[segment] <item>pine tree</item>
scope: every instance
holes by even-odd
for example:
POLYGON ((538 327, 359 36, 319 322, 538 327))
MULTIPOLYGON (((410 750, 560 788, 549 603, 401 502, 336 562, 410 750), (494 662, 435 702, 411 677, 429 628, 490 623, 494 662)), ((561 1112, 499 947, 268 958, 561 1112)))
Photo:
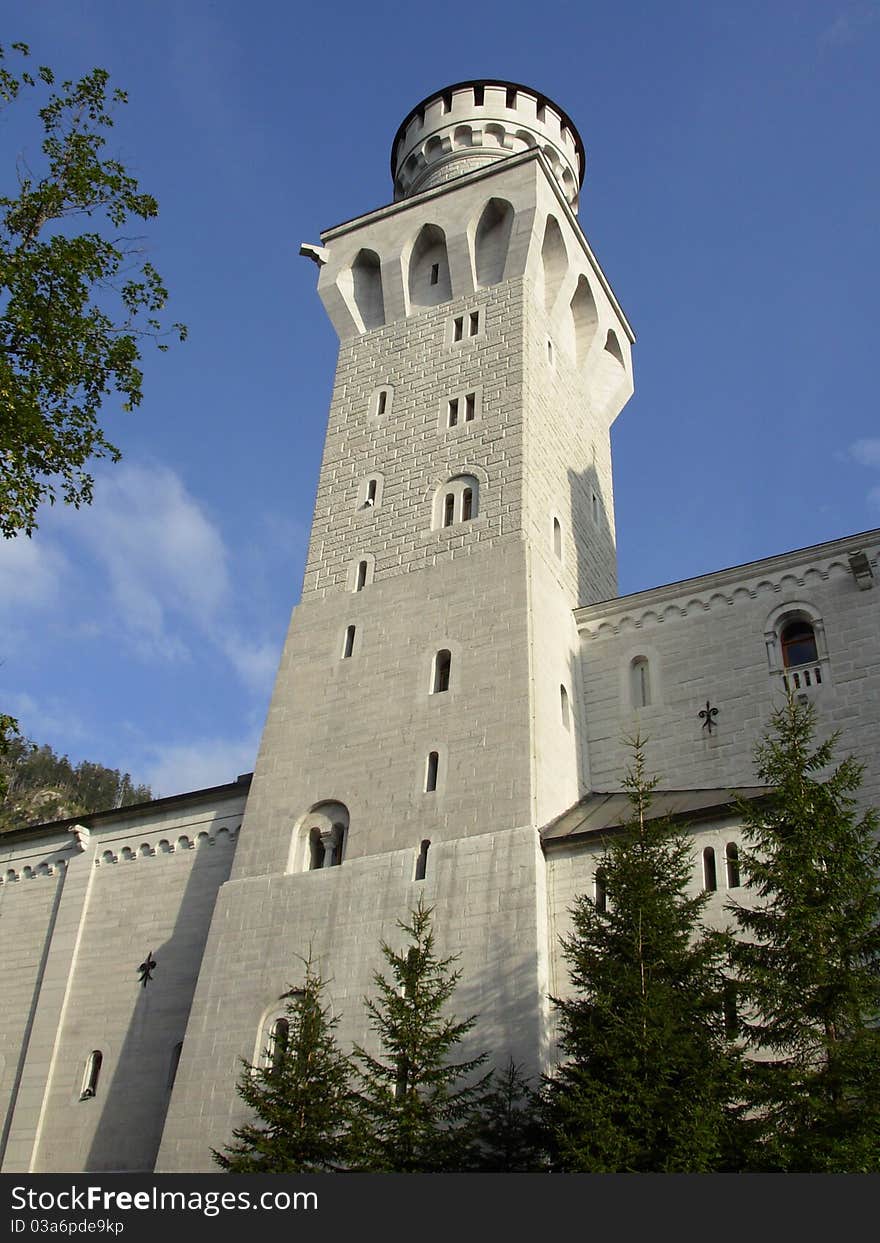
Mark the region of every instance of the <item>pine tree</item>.
POLYGON ((476 1023, 476 1015, 460 1022, 443 1014, 462 974, 451 967, 457 957, 437 958, 430 909, 420 900, 408 923, 397 922, 412 944, 398 954, 384 941, 381 950, 390 970, 390 979, 377 972, 373 977, 378 996, 365 1002, 370 1026, 379 1039, 381 1056, 375 1057, 356 1044, 354 1052, 360 1084, 356 1122, 352 1134, 351 1158, 354 1169, 381 1172, 434 1172, 470 1169, 475 1159, 474 1139, 489 1075, 471 1084, 464 1083, 486 1060, 486 1055, 451 1063, 450 1056, 476 1023))
POLYGON ((479 1147, 478 1168, 485 1172, 541 1172, 547 1169, 546 1144, 541 1123, 540 1099, 511 1057, 504 1071, 494 1076, 481 1108, 481 1120, 477 1137, 479 1147))
POLYGON ((631 817, 620 833, 608 839, 600 862, 605 892, 598 901, 582 894, 574 901, 572 934, 562 942, 575 992, 569 999, 552 999, 559 1019, 564 1060, 545 1082, 545 1107, 554 1167, 573 1172, 702 1172, 726 1167, 733 1128, 732 1100, 736 1079, 736 1056, 725 1040, 722 1014, 726 934, 706 931, 699 922, 706 895, 688 896, 687 889, 693 870, 693 842, 669 821, 649 818, 652 794, 658 780, 646 777, 643 740, 632 740, 633 762, 624 782, 631 803, 631 817))
POLYGON ((839 734, 817 745, 815 711, 793 699, 775 713, 755 753, 757 773, 773 790, 760 805, 742 808, 746 849, 741 857, 746 886, 755 896, 754 907, 732 906, 742 936, 734 951, 738 987, 745 1009, 744 1034, 755 1057, 749 1068, 751 1114, 758 1139, 752 1160, 758 1168, 813 1172, 880 1172, 880 847, 875 838, 879 820, 875 809, 859 812, 856 797, 864 768, 850 756, 832 768, 839 734))
POLYGON ((310 1173, 331 1171, 343 1166, 351 1108, 350 1078, 351 1066, 336 1044, 334 1029, 339 1023, 323 1000, 324 983, 307 959, 303 986, 289 992, 286 1006, 287 1038, 277 1033, 272 1048, 265 1050, 263 1066, 243 1061, 243 1070, 237 1086, 238 1094, 260 1119, 260 1124, 250 1123, 232 1131, 236 1142, 225 1146, 224 1154, 213 1150, 214 1160, 228 1173, 310 1173))

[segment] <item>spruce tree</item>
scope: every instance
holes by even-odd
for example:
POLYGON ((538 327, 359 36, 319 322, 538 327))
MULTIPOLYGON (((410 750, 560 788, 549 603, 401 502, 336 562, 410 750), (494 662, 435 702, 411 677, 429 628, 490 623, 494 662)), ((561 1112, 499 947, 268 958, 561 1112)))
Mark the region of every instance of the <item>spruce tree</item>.
POLYGON ((817 745, 815 709, 791 699, 776 713, 755 753, 757 773, 772 791, 759 805, 742 807, 745 844, 742 857, 745 885, 754 894, 754 906, 732 905, 741 935, 733 951, 745 1038, 755 1057, 749 1066, 749 1097, 756 1142, 752 1157, 754 1167, 807 1172, 880 1172, 880 845, 876 842, 877 810, 860 811, 856 799, 864 768, 851 756, 832 767, 839 734, 817 745))
POLYGON ((289 993, 285 1010, 287 1025, 286 1039, 277 1035, 273 1047, 265 1051, 263 1066, 243 1061, 243 1070, 237 1086, 238 1094, 259 1118, 259 1123, 249 1123, 233 1131, 235 1142, 225 1146, 224 1154, 213 1150, 213 1158, 227 1173, 311 1173, 331 1171, 343 1167, 351 1107, 350 1079, 351 1065, 336 1044, 334 1029, 339 1023, 323 1000, 324 983, 307 960, 303 985, 289 993))
POLYGON ((541 1172, 547 1169, 546 1144, 541 1123, 540 1099, 511 1057, 504 1071, 494 1075, 483 1103, 477 1139, 479 1148, 478 1167, 482 1172, 541 1172))
POLYGON ((693 872, 693 842, 669 820, 648 818, 656 779, 646 777, 643 740, 632 740, 633 762, 624 782, 632 813, 620 832, 608 838, 601 859, 605 891, 599 901, 583 894, 574 901, 572 934, 563 940, 563 952, 570 969, 573 996, 552 1000, 558 1015, 564 1059, 545 1083, 545 1108, 554 1168, 574 1172, 701 1172, 726 1168, 731 1140, 737 1058, 725 1039, 723 1014, 726 934, 704 930, 700 919, 706 895, 690 896, 687 891, 693 872))
POLYGON ((378 997, 365 1000, 370 1026, 380 1042, 378 1058, 356 1045, 354 1050, 359 1084, 356 1120, 352 1131, 351 1162, 354 1169, 382 1172, 424 1172, 459 1171, 471 1168, 475 1159, 475 1135, 489 1076, 467 1083, 486 1059, 486 1054, 463 1061, 450 1061, 458 1045, 476 1024, 476 1015, 460 1022, 444 1013, 462 973, 452 968, 457 956, 437 957, 430 909, 420 900, 407 922, 397 921, 411 943, 399 953, 383 942, 381 949, 389 969, 388 977, 376 971, 373 978, 378 997))

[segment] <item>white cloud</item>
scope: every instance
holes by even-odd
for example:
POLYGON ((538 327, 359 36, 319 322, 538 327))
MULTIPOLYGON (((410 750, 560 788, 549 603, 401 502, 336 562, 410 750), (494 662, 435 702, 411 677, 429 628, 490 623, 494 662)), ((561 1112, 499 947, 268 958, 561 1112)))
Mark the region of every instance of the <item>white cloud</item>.
POLYGON ((27 692, 14 693, 4 696, 3 708, 17 719, 22 734, 42 744, 48 742, 53 745, 53 740, 64 739, 63 746, 88 739, 91 733, 84 725, 81 717, 66 704, 57 699, 39 700, 27 692))
POLYGON ((856 441, 849 446, 849 454, 855 461, 864 466, 880 468, 880 438, 864 438, 856 441))
POLYGON ((149 784, 156 798, 232 782, 241 774, 253 771, 259 740, 259 731, 255 730, 241 739, 204 739, 181 743, 158 744, 149 748, 150 758, 139 766, 139 770, 144 772, 144 781, 149 784))
POLYGON ((868 0, 867 3, 853 5, 839 15, 819 36, 819 46, 842 47, 856 42, 867 28, 879 17, 875 0, 868 0))
POLYGON ((266 694, 271 689, 280 659, 280 648, 273 643, 245 640, 231 634, 222 637, 221 645, 230 662, 243 682, 255 693, 266 694))
POLYGON ((41 612, 50 626, 61 627, 67 645, 79 640, 120 645, 148 664, 202 661, 206 649, 223 657, 247 690, 264 698, 270 689, 280 654, 280 641, 269 643, 261 632, 259 599, 271 600, 277 577, 269 571, 278 546, 289 548, 290 531, 266 519, 264 537, 241 555, 248 589, 234 589, 230 553, 221 531, 177 473, 160 463, 127 463, 97 472, 94 503, 80 512, 61 506, 43 511, 40 530, 33 539, 0 540, 0 607, 6 646, 33 638, 28 629, 41 612))
POLYGON ((227 552, 221 535, 175 473, 164 467, 126 463, 101 477, 87 520, 69 523, 69 530, 88 547, 105 573, 118 617, 128 632, 142 643, 175 658, 184 654, 186 646, 169 632, 169 616, 179 615, 202 629, 209 629, 220 610, 227 605, 230 595, 227 552))
POLYGON ((0 539, 0 611, 11 616, 31 608, 44 609, 53 606, 58 600, 63 579, 68 569, 68 564, 61 550, 51 541, 38 534, 32 538, 22 536, 12 539, 0 539))

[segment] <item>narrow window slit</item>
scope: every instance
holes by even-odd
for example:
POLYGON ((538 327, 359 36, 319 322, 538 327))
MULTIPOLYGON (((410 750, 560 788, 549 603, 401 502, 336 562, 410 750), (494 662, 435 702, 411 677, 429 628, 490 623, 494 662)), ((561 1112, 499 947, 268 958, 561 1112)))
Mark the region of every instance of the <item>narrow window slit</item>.
POLYGON ((353 625, 349 625, 346 630, 344 643, 343 658, 346 659, 351 657, 353 653, 356 627, 353 625))
POLYGON ((465 422, 473 421, 475 414, 475 393, 469 393, 465 395, 465 422))
POLYGON ((435 792, 437 788, 439 761, 439 756, 436 751, 432 751, 428 757, 426 774, 425 789, 426 792, 435 792))
POLYGON ((715 852, 713 847, 707 846, 703 851, 703 866, 704 888, 704 892, 715 892, 717 889, 717 880, 716 871, 715 852))
POLYGON ((415 877, 416 881, 424 880, 426 876, 428 852, 431 844, 429 840, 423 840, 420 845, 420 849, 416 864, 415 877))
POLYGON ((82 1083, 80 1101, 95 1097, 101 1070, 103 1058, 101 1051, 95 1049, 88 1057, 82 1083))
POLYGON ((448 691, 450 683, 451 665, 451 654, 449 650, 443 649, 436 653, 433 686, 433 693, 442 693, 448 691))

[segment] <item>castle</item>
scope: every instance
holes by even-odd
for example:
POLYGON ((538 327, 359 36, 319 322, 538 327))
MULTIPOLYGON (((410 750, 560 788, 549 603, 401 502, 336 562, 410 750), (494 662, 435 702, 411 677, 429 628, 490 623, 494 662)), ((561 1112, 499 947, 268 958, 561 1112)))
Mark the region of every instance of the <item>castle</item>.
POLYGON ((327 982, 342 1045, 370 1042, 363 1007, 384 939, 399 943, 397 924, 423 896, 432 907, 440 952, 460 955, 456 1013, 480 1015, 472 1046, 538 1074, 554 1059, 549 996, 567 987, 558 945, 574 895, 593 891, 601 834, 626 815, 620 781, 630 759, 623 739, 637 728, 650 739, 649 766, 662 777, 657 809, 685 817, 694 841, 694 886, 709 891, 709 914, 721 920, 727 894, 739 887, 739 831, 730 791, 754 792, 753 745, 786 689, 815 703, 822 733, 841 728, 842 747, 873 763, 862 793, 880 802, 879 529, 618 598, 609 428, 632 392, 632 330, 575 217, 585 154, 574 123, 552 101, 523 86, 491 80, 461 83, 424 99, 405 119, 392 144, 393 203, 330 229, 301 251, 318 265, 318 291, 341 342, 301 600, 293 613, 253 777, 139 806, 19 830, 0 839, 0 1168, 4 1171, 203 1171, 243 1117, 235 1089, 241 1058, 261 1059, 309 952, 327 982))

